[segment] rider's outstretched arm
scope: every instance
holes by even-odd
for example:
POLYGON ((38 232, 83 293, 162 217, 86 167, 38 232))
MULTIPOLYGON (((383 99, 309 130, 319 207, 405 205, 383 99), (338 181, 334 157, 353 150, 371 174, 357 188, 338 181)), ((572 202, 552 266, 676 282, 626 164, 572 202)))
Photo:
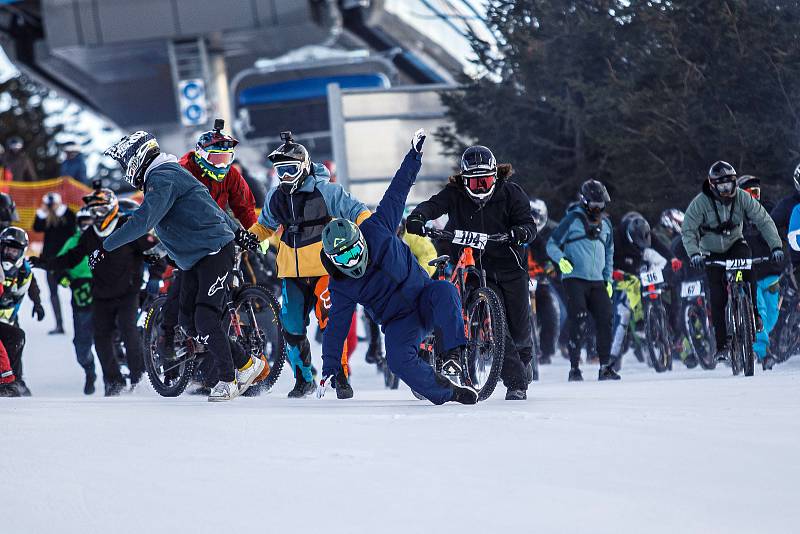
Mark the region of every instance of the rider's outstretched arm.
POLYGON ((328 323, 323 334, 322 352, 323 364, 322 376, 325 377, 336 374, 341 364, 341 356, 345 347, 345 343, 350 327, 356 303, 334 290, 331 290, 331 306, 328 313, 328 323))
POLYGON ((406 155, 379 204, 374 215, 369 219, 378 221, 391 231, 395 232, 401 221, 407 197, 421 167, 422 154, 412 149, 406 155))
POLYGON ((112 251, 147 234, 164 216, 175 201, 176 195, 170 182, 166 180, 148 182, 147 191, 141 205, 122 226, 105 239, 103 243, 103 248, 108 251, 112 251))

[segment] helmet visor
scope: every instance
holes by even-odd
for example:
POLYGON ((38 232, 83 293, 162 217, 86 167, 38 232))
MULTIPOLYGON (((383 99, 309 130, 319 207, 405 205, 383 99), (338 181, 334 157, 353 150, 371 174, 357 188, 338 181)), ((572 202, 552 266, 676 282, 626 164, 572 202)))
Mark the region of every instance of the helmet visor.
POLYGON ((218 168, 226 168, 230 166, 234 159, 234 152, 231 150, 226 150, 211 149, 202 151, 200 155, 211 165, 218 168))
POLYGON ((89 207, 88 211, 94 218, 98 220, 102 220, 112 212, 112 206, 107 204, 103 204, 89 207))
POLYGON ((274 164, 275 171, 278 177, 281 181, 290 181, 299 177, 302 172, 302 165, 298 162, 290 162, 286 163, 274 164))
POLYGON ((495 174, 486 174, 488 175, 465 176, 463 178, 467 188, 476 193, 486 193, 490 191, 494 185, 496 177, 495 174))
POLYGON ((731 177, 727 177, 711 181, 713 186, 719 195, 724 197, 728 197, 732 196, 736 187, 736 181, 731 177))
POLYGON ((330 256, 331 260, 338 266, 345 267, 353 267, 359 262, 364 252, 364 246, 361 241, 358 241, 350 248, 342 252, 330 256))
POLYGON ((8 262, 15 263, 22 257, 24 253, 24 249, 22 249, 17 246, 10 244, 5 244, 0 251, 0 256, 3 262, 8 262))

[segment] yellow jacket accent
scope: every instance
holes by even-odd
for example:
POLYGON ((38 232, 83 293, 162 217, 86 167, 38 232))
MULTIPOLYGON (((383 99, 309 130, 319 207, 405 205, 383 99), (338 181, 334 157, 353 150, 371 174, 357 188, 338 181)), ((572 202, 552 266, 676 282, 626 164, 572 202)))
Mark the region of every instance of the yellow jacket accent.
POLYGON ((433 244, 429 238, 404 232, 403 240, 409 247, 419 263, 429 275, 435 274, 435 268, 427 263, 437 257, 437 252, 433 244))

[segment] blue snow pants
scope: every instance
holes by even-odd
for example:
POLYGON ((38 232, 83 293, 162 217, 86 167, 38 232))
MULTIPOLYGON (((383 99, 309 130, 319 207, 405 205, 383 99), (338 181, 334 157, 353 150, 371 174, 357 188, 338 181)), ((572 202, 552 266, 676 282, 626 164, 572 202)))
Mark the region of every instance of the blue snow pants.
POLYGON ((436 375, 432 367, 418 357, 418 348, 425 335, 435 329, 441 336, 443 350, 448 350, 466 344, 461 304, 456 288, 448 281, 431 281, 421 292, 414 312, 384 324, 386 359, 390 370, 415 391, 437 405, 445 403, 452 398, 452 388, 448 379, 436 375))
POLYGON ((769 335, 778 320, 779 309, 780 291, 778 290, 779 276, 775 275, 771 275, 763 278, 757 281, 757 293, 756 304, 763 323, 763 330, 756 333, 756 340, 754 344, 754 349, 759 360, 763 360, 766 355, 769 344, 769 335))

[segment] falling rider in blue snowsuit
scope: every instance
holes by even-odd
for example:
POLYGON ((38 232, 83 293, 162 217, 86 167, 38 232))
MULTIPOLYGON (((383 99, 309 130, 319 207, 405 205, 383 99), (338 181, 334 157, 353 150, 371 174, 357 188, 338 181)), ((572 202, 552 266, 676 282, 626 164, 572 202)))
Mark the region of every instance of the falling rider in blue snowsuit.
POLYGON ((459 362, 466 343, 460 300, 455 287, 448 282, 432 280, 419 264, 409 248, 397 235, 407 197, 421 166, 421 151, 425 138, 424 130, 418 130, 413 137, 411 149, 405 157, 373 215, 358 226, 346 219, 334 219, 323 229, 323 264, 330 275, 329 289, 331 296, 328 324, 323 337, 323 377, 320 383, 320 394, 324 394, 326 386, 336 387, 335 380, 341 364, 341 355, 356 305, 361 303, 372 319, 384 328, 386 349, 386 359, 391 371, 418 393, 437 405, 452 401, 473 405, 477 400, 477 392, 469 387, 455 385, 418 357, 417 350, 424 336, 435 328, 440 332, 446 362, 459 362))

